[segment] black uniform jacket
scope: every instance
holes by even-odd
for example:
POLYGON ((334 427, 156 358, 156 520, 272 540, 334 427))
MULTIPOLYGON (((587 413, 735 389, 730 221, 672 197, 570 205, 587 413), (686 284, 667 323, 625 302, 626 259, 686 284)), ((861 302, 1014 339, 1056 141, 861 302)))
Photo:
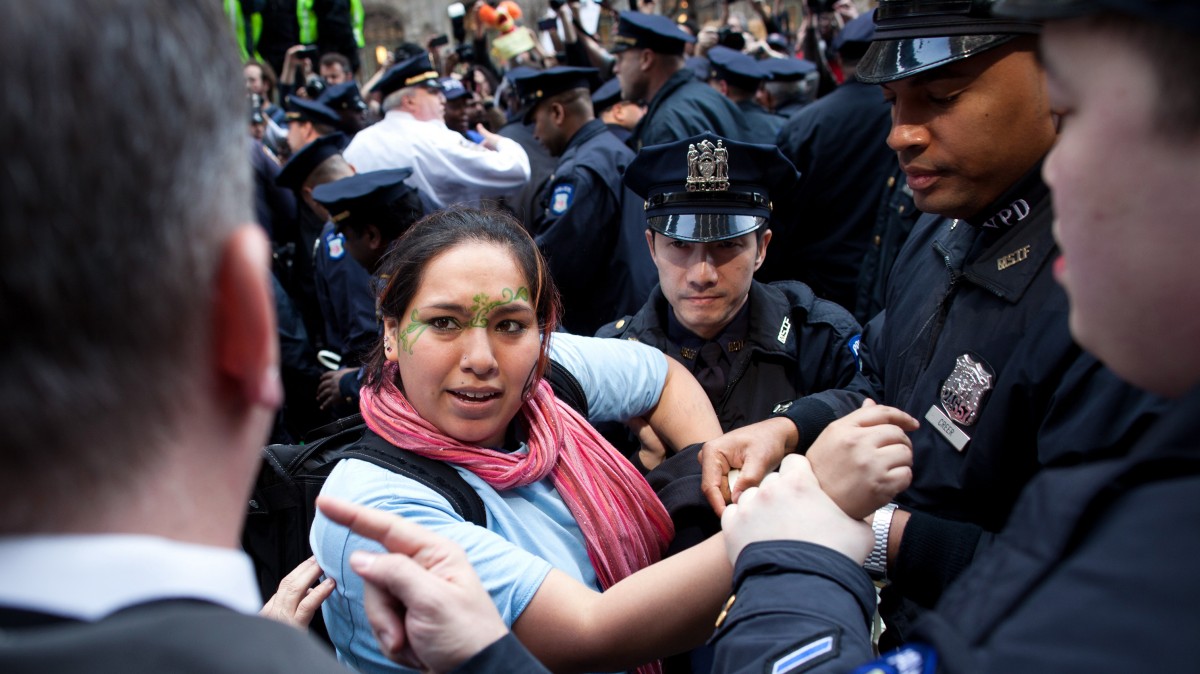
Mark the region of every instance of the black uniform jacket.
MULTIPOLYGON (((735 354, 725 391, 716 407, 722 428, 726 431, 766 419, 777 404, 807 394, 847 385, 855 377, 857 366, 854 350, 860 328, 847 311, 832 303, 816 298, 808 287, 798 282, 767 284, 752 282, 749 293, 749 336, 744 347, 735 354)), ((694 364, 681 356, 679 346, 670 342, 666 334, 667 317, 670 307, 660 289, 656 287, 649 300, 636 315, 622 319, 601 329, 596 336, 632 339, 658 348, 690 368, 694 364)))
POLYGON ((635 128, 629 140, 629 146, 638 152, 643 146, 660 144, 680 140, 708 131, 720 136, 744 142, 752 142, 752 135, 741 111, 730 101, 705 83, 698 81, 690 70, 682 69, 671 76, 655 94, 648 104, 646 113, 635 128))
MULTIPOLYGON (((1196 633, 1195 599, 1200 595, 1200 578, 1193 569, 1200 550, 1200 502, 1194 496, 1200 489, 1200 388, 1177 402, 1121 456, 1100 458, 1075 465, 1048 467, 1032 480, 1020 498, 1004 531, 942 598, 935 611, 923 615, 912 635, 914 645, 892 659, 912 663, 935 652, 940 672, 1152 672, 1189 671, 1195 668, 1195 645, 1180 635, 1196 633)), ((866 629, 875 601, 869 579, 851 560, 826 548, 804 543, 778 541, 748 545, 739 558, 735 570, 734 600, 716 635, 717 672, 762 672, 790 653, 825 651, 820 658, 794 672, 845 672, 872 657, 866 629), (834 636, 833 649, 825 649, 821 638, 834 636)), ((931 671, 916 667, 902 671, 931 671)))
MULTIPOLYGON (((1165 409, 1165 401, 1126 384, 1075 343, 1068 331, 1066 293, 1053 279, 1051 267, 1058 250, 1051 234, 1052 214, 1048 190, 1041 181, 1039 165, 972 223, 924 215, 901 251, 889 281, 887 308, 865 327, 860 352, 862 373, 848 390, 819 393, 797 402, 785 412, 801 428, 802 444, 811 443, 826 421, 858 409, 863 395, 907 411, 922 423, 912 434, 915 478, 896 502, 915 511, 903 539, 888 594, 899 594, 929 606, 988 540, 979 529, 995 533, 1003 527, 1021 490, 1043 466, 1077 462, 1088 456, 1120 454, 1165 409)), ((884 617, 894 616, 885 598, 884 617)), ((894 620, 894 634, 905 630, 894 620)))
POLYGON ((568 144, 538 200, 539 207, 533 230, 536 241, 547 258, 551 272, 562 295, 564 328, 575 334, 590 335, 606 322, 637 305, 623 299, 623 290, 631 278, 647 276, 654 267, 644 241, 644 223, 632 223, 628 232, 622 232, 622 204, 625 190, 620 177, 635 154, 613 135, 602 121, 593 119, 577 131, 568 144), (618 239, 633 238, 633 245, 618 247, 618 239))

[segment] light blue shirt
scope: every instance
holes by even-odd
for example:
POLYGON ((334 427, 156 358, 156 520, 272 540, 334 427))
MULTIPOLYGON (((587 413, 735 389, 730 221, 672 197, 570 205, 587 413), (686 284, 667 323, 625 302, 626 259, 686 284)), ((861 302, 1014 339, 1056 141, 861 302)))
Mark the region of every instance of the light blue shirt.
MULTIPOLYGON (((465 468, 454 467, 481 497, 489 520, 486 528, 464 521, 444 497, 414 480, 362 461, 344 460, 332 471, 321 493, 402 515, 461 544, 506 623, 510 628, 535 594, 552 567, 599 591, 580 528, 548 479, 500 493, 465 468)), ((666 379, 666 357, 657 349, 625 340, 588 338, 556 332, 551 339, 551 355, 577 378, 587 398, 592 422, 623 420, 643 415, 656 405, 666 379)), ((383 551, 377 543, 358 536, 318 515, 311 531, 311 544, 322 569, 337 582, 337 589, 322 607, 326 624, 340 660, 362 672, 406 671, 379 653, 362 605, 363 582, 349 567, 349 555, 357 549, 383 551)))

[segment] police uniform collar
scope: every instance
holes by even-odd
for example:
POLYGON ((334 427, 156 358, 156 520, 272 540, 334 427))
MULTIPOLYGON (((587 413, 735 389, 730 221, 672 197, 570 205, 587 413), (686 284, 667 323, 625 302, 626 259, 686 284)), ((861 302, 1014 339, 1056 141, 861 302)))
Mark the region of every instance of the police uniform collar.
POLYGON ((1004 229, 1015 225, 1027 218, 1026 211, 1034 205, 1041 202, 1050 192, 1040 176, 1044 158, 1036 163, 1031 169, 987 207, 974 216, 964 221, 977 228, 990 229, 1004 229))
POLYGON ((592 119, 584 125, 572 136, 563 152, 564 156, 572 149, 578 147, 592 138, 603 133, 608 133, 607 125, 601 119, 592 119))
MULTIPOLYGON (((1028 205, 1028 212, 1021 207, 1024 216, 1006 228, 972 226, 956 220, 934 241, 933 246, 938 255, 953 261, 963 278, 1012 303, 1018 302, 1046 264, 1057 254, 1057 246, 1052 234, 1052 205, 1048 189, 1041 180, 1039 163, 996 203, 1023 201, 1028 205)), ((986 213, 997 213, 993 207, 986 213)))
POLYGON ((680 323, 668 303, 666 313, 666 332, 668 341, 679 348, 681 357, 690 365, 694 364, 700 349, 708 342, 716 342, 730 361, 734 360, 734 355, 746 346, 750 325, 750 303, 748 298, 729 324, 713 339, 707 340, 698 336, 680 323))

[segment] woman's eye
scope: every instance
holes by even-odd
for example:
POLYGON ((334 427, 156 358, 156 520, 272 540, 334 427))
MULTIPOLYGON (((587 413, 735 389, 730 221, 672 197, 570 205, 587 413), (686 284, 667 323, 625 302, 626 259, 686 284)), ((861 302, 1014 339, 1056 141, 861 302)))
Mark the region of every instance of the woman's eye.
POLYGON ((509 319, 499 322, 496 327, 498 332, 509 333, 516 333, 523 332, 527 326, 519 321, 509 319))
POLYGON ((438 317, 428 321, 428 324, 435 329, 440 330, 452 330, 458 328, 458 323, 455 319, 448 317, 438 317))

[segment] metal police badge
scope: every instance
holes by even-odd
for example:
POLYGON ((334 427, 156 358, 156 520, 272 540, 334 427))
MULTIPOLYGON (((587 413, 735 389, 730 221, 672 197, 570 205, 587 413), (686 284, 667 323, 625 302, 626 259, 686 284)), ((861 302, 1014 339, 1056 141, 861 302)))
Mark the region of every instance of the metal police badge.
POLYGON ((964 450, 971 438, 959 427, 969 427, 976 422, 983 399, 993 386, 994 376, 983 362, 978 361, 968 353, 957 357, 954 369, 943 384, 939 396, 942 410, 935 403, 924 416, 940 434, 960 452, 964 450))
POLYGON ((688 176, 686 180, 686 191, 725 191, 729 190, 728 152, 719 139, 715 146, 707 139, 698 144, 689 144, 687 156, 688 166, 688 176))
POLYGON ((988 371, 984 364, 972 358, 970 354, 963 354, 957 358, 955 368, 943 384, 940 396, 942 406, 950 418, 962 426, 970 426, 975 423, 983 397, 992 389, 993 377, 988 371))

